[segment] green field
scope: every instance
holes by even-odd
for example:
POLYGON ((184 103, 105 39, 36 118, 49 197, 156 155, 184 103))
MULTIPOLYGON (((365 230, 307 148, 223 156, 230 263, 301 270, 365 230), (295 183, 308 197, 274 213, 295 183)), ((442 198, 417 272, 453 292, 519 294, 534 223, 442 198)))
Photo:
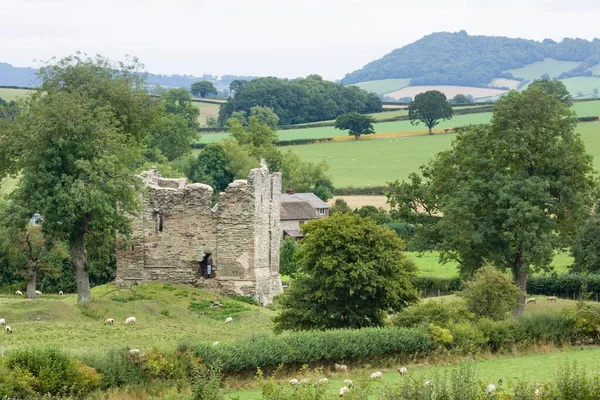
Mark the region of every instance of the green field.
POLYGON ((24 96, 29 93, 33 91, 31 90, 22 89, 6 88, 0 88, 0 98, 4 99, 6 101, 10 101, 18 99, 20 97, 24 96))
POLYGON ((8 194, 12 192, 16 186, 18 179, 16 178, 7 177, 1 180, 0 181, 0 197, 4 195, 8 194))
MULTIPOLYGON (((449 148, 455 134, 430 135, 384 139, 326 143, 292 146, 291 149, 306 161, 317 162, 326 160, 329 165, 329 172, 336 187, 360 187, 385 185, 389 181, 406 179, 410 173, 418 171, 419 166, 425 164, 438 152, 449 148)), ((600 123, 579 123, 577 130, 582 136, 589 154, 594 155, 594 165, 596 169, 600 169, 600 123)), ((485 114, 475 114, 481 116, 485 114)))
POLYGON ((512 73, 513 76, 529 80, 539 79, 544 73, 548 73, 551 78, 559 76, 561 73, 566 72, 574 68, 580 64, 580 62, 562 61, 547 58, 543 61, 532 63, 520 68, 512 69, 504 71, 505 72, 512 73))
POLYGON ((578 97, 578 93, 581 92, 583 93, 583 97, 591 97, 592 92, 594 88, 600 90, 600 77, 574 77, 570 78, 561 80, 574 98, 578 97))
POLYGON ((356 86, 361 88, 370 92, 374 92, 378 94, 382 94, 386 93, 403 88, 409 85, 410 81, 410 78, 403 79, 389 79, 370 81, 356 83, 351 85, 356 86))
POLYGON ((198 120, 201 126, 206 126, 206 118, 210 116, 211 117, 218 118, 219 111, 220 105, 216 103, 212 103, 200 102, 195 101, 195 102, 191 103, 200 110, 200 114, 198 120))

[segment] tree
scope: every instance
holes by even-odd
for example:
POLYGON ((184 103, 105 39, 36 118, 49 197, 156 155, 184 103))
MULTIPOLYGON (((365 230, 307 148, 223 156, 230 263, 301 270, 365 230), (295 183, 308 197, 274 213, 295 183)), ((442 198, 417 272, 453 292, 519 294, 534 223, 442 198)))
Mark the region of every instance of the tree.
POLYGON ((333 205, 330 209, 330 215, 332 215, 338 213, 349 213, 352 211, 347 202, 342 198, 336 198, 333 205))
MULTIPOLYGON (((462 273, 472 273, 488 262, 512 272, 514 282, 526 294, 528 274, 533 271, 548 270, 555 250, 564 248, 571 244, 582 221, 590 213, 591 193, 593 186, 591 157, 587 153, 580 137, 575 131, 577 119, 574 113, 556 97, 534 86, 522 92, 511 91, 496 102, 490 126, 473 127, 457 137, 449 150, 440 153, 424 170, 443 216, 437 227, 443 235, 439 248, 447 259, 458 260, 462 273)), ((525 298, 523 293, 515 313, 522 314, 525 298)))
POLYGON ((230 82, 229 89, 231 93, 236 94, 242 90, 247 83, 248 81, 240 79, 236 79, 230 82))
MULTIPOLYGON (((180 115, 174 114, 166 114, 158 118, 156 122, 152 127, 146 142, 149 149, 158 149, 162 155, 170 161, 174 160, 186 154, 190 153, 191 149, 190 144, 199 137, 198 131, 190 127, 185 118, 180 115)), ((151 152, 146 152, 146 156, 152 161, 158 161, 157 157, 151 152)))
POLYGON ((256 117, 258 122, 261 124, 266 125, 272 129, 277 130, 279 122, 279 118, 274 112, 271 108, 258 106, 253 106, 250 111, 250 117, 256 117))
POLYGON ((573 257, 573 263, 570 267, 572 271, 583 273, 596 273, 600 272, 600 217, 598 213, 598 203, 594 212, 592 213, 581 227, 576 238, 575 242, 571 248, 571 253, 573 257))
POLYGON ((155 101, 145 93, 145 82, 135 71, 141 66, 135 61, 116 65, 101 57, 90 58, 77 54, 41 68, 39 72, 41 87, 26 103, 18 116, 10 124, 2 125, 0 136, 3 145, 0 151, 0 176, 20 172, 20 182, 10 198, 20 207, 23 219, 28 219, 37 211, 43 218, 42 231, 58 240, 65 240, 68 244, 74 268, 79 302, 91 299, 89 272, 87 264, 88 237, 93 237, 100 242, 114 244, 116 230, 126 235, 130 230, 127 215, 136 212, 139 207, 137 187, 141 184, 134 175, 134 169, 141 160, 141 152, 146 135, 153 124, 159 109, 155 101))
POLYGON ((342 130, 349 130, 349 135, 353 135, 357 141, 359 140, 361 135, 365 134, 371 134, 375 133, 374 129, 372 124, 376 121, 372 116, 366 115, 361 114, 356 112, 351 113, 343 114, 337 117, 335 121, 335 128, 342 130))
POLYGON ((511 280, 509 276, 499 271, 493 265, 487 265, 478 270, 475 274, 475 280, 464 283, 465 287, 458 295, 466 300, 467 309, 479 317, 485 317, 496 320, 504 319, 519 303, 519 297, 523 294, 511 280))
POLYGON ((354 215, 339 213, 325 219, 317 220, 304 225, 302 231, 305 235, 296 258, 299 264, 299 273, 290 288, 281 298, 282 311, 274 318, 276 331, 343 328, 357 328, 383 325, 388 313, 398 311, 417 301, 418 295, 411 282, 415 275, 415 267, 402 253, 403 243, 392 230, 378 226, 374 221, 354 215))
POLYGON ((472 103, 471 99, 469 99, 466 95, 462 94, 457 94, 450 102, 452 103, 450 104, 457 105, 468 104, 472 103))
POLYGON ((186 120, 190 128, 196 130, 199 128, 198 118, 200 114, 198 107, 194 106, 189 92, 184 89, 181 88, 177 89, 173 89, 165 91, 161 94, 161 100, 166 114, 172 114, 181 116, 186 120))
POLYGON ((217 95, 218 91, 210 81, 201 81, 191 84, 191 91, 192 95, 199 96, 203 98, 210 94, 217 95))
POLYGON ((415 96, 414 100, 410 103, 408 108, 409 112, 409 119, 411 120, 411 124, 417 126, 421 121, 428 127, 430 136, 432 133, 432 128, 439 124, 440 120, 447 120, 452 118, 453 112, 452 107, 447 100, 445 95, 441 92, 436 90, 430 90, 415 96))
POLYGON ((529 87, 537 88, 543 91, 548 94, 554 95, 564 104, 568 107, 572 106, 573 102, 570 92, 566 89, 565 85, 560 81, 556 81, 548 79, 540 79, 542 80, 537 80, 531 83, 529 87))
POLYGON ((298 264, 296 258, 299 248, 299 246, 295 238, 287 237, 284 241, 280 251, 280 274, 291 277, 294 277, 298 271, 298 264))
POLYGON ((231 170, 231 164, 223 145, 219 143, 212 143, 207 146, 198 156, 195 161, 191 166, 191 170, 189 178, 195 182, 204 183, 208 184, 214 188, 216 194, 225 190, 229 184, 234 180, 234 175, 231 170))

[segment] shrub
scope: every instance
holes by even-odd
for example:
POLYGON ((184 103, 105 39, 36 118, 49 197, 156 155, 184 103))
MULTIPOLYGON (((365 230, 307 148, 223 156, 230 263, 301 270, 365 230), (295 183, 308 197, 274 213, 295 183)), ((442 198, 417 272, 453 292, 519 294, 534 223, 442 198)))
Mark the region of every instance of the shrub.
POLYGON ((85 357, 84 362, 93 367, 102 374, 101 385, 102 388, 116 387, 128 385, 140 384, 144 382, 144 377, 141 369, 128 355, 128 349, 110 349, 100 354, 85 357))
POLYGON ((209 366, 218 365, 228 372, 242 371, 268 367, 273 368, 281 364, 290 365, 300 365, 315 362, 338 362, 342 360, 357 360, 377 356, 387 356, 400 355, 408 357, 427 352, 436 347, 424 328, 405 328, 387 327, 385 328, 366 328, 358 330, 309 331, 263 336, 253 336, 248 340, 214 346, 207 344, 198 344, 193 349, 195 355, 199 357, 209 366))
POLYGON ((218 400, 225 399, 220 389, 221 379, 221 371, 217 368, 210 368, 198 373, 196 377, 196 381, 193 388, 192 399, 195 400, 218 400))
POLYGON ((549 343, 559 345, 569 342, 573 334, 574 324, 565 314, 559 313, 551 313, 547 313, 533 314, 519 317, 517 321, 524 333, 528 341, 535 343, 549 343))
POLYGON ((584 291, 590 292, 597 295, 600 293, 600 274, 586 274, 571 273, 567 274, 562 274, 558 275, 554 274, 533 276, 529 278, 527 284, 528 292, 543 295, 556 296, 570 298, 581 298, 584 291))
POLYGON ((428 331, 433 342, 440 346, 449 347, 453 342, 453 337, 449 330, 438 326, 434 324, 429 324, 428 331))
POLYGON ((483 267, 476 272, 474 281, 465 283, 465 289, 458 294, 465 299, 468 309, 476 315, 491 318, 496 320, 505 318, 509 312, 513 310, 518 303, 521 292, 512 282, 510 277, 490 265, 483 267))
POLYGON ((99 375, 91 368, 82 366, 71 360, 67 354, 59 350, 51 348, 25 348, 12 351, 7 357, 6 366, 13 372, 17 382, 26 382, 37 394, 49 394, 55 396, 82 395, 96 388, 99 382, 99 375))
POLYGON ((406 308, 392 318, 392 323, 397 326, 410 327, 433 324, 446 328, 451 323, 455 323, 474 320, 474 315, 468 311, 463 301, 447 302, 443 301, 425 301, 413 306, 406 308))
POLYGON ((452 293, 462 289, 462 282, 459 277, 447 278, 426 277, 418 276, 413 279, 413 286, 425 297, 428 295, 443 295, 452 293))
POLYGON ((518 342, 523 342, 524 336, 518 323, 515 319, 495 320, 484 317, 478 320, 475 325, 477 329, 481 332, 487 343, 488 348, 493 352, 497 352, 503 350, 511 350, 518 342))
POLYGON ((488 339, 484 336, 483 332, 479 330, 475 324, 471 322, 461 322, 459 323, 450 323, 448 327, 453 336, 453 348, 457 350, 459 353, 468 354, 476 353, 484 349, 487 349, 488 339))

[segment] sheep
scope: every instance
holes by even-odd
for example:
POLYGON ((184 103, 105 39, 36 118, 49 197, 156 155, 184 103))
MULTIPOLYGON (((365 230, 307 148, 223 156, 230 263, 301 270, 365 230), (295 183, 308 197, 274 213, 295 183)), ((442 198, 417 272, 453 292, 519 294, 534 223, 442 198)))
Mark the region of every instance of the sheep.
POLYGON ((532 303, 536 304, 536 298, 529 298, 526 300, 526 304, 532 303))
POLYGON ((547 299, 548 302, 557 302, 557 297, 555 296, 549 296, 547 299))
POLYGON ((109 318, 105 320, 104 325, 113 325, 114 323, 114 318, 109 318))
POLYGON ((64 294, 62 290, 61 291, 60 290, 58 294, 61 296, 64 294))
POLYGON ((496 389, 496 385, 492 383, 490 383, 487 387, 487 391, 488 395, 492 394, 496 389))
POLYGON ((35 294, 41 296, 42 294, 42 292, 37 290, 36 289, 35 294))
POLYGON ((433 386, 433 380, 427 380, 424 382, 424 386, 433 386))
POLYGON ((334 367, 335 371, 344 372, 348 372, 348 368, 347 365, 334 363, 334 367))
POLYGON ((21 296, 23 296, 23 292, 19 290, 17 290, 16 293, 16 295, 21 296))
POLYGON ((214 346, 216 346, 220 344, 218 341, 216 341, 211 344, 214 346))
POLYGON ((12 334, 13 332, 10 326, 7 325, 5 328, 6 333, 8 334, 12 334))
POLYGON ((229 324, 233 322, 233 318, 231 317, 227 317, 225 321, 226 324, 229 324))
POLYGON ((377 372, 373 372, 370 376, 371 379, 381 379, 383 375, 381 371, 375 371, 377 372))
POLYGON ((288 382, 292 385, 294 385, 294 386, 299 384, 299 380, 295 378, 292 379, 288 382))
POLYGON ((343 387, 339 389, 341 390, 339 391, 340 397, 341 397, 347 394, 349 391, 350 390, 349 387, 345 386, 343 386, 343 387))
POLYGON ((345 379, 344 381, 344 385, 348 387, 352 387, 353 385, 353 381, 349 379, 345 379))
POLYGON ((125 322, 126 326, 128 324, 133 324, 131 323, 135 324, 136 322, 136 317, 132 316, 133 317, 128 317, 125 322))
POLYGON ((141 352, 140 349, 130 349, 129 352, 131 354, 138 354, 138 356, 141 352))
POLYGON ((539 396, 541 392, 540 389, 535 389, 534 394, 535 397, 539 396))
POLYGON ((322 378, 317 381, 317 385, 327 385, 328 383, 328 378, 324 377, 322 378))
POLYGON ((6 322, 4 318, 1 318, 0 321, 0 326, 2 326, 6 325, 6 322))
POLYGON ((409 372, 408 371, 406 367, 402 367, 398 369, 399 374, 401 375, 405 375, 409 372))

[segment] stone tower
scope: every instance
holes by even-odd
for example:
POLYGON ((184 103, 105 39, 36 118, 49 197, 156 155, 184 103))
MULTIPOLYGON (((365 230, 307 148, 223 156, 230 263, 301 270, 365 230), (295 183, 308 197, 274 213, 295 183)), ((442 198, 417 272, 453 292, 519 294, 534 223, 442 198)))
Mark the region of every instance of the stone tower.
POLYGON ((144 211, 132 221, 132 241, 126 250, 121 244, 117 250, 117 285, 124 285, 154 281, 184 284, 195 284, 227 294, 234 294, 254 297, 262 305, 270 304, 275 296, 283 292, 279 273, 281 173, 270 174, 264 163, 260 168, 253 169, 246 180, 237 180, 229 184, 228 188, 220 194, 216 205, 211 208, 212 188, 204 184, 188 184, 186 179, 164 179, 154 170, 142 174, 147 190, 144 202, 144 211))

